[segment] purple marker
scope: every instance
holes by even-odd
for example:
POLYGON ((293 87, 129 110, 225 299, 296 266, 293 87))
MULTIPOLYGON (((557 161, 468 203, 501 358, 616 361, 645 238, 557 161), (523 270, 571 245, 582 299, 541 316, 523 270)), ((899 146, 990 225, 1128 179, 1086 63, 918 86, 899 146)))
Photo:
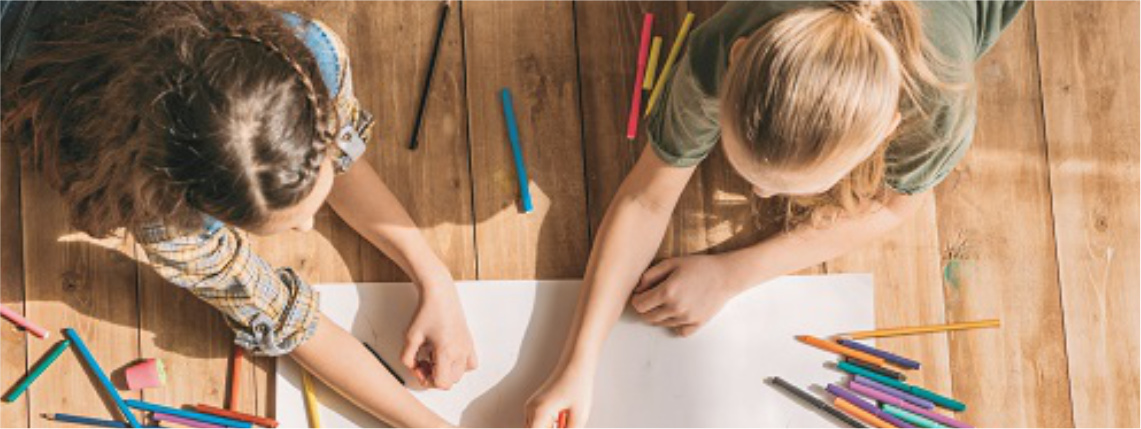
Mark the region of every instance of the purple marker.
POLYGON ((933 402, 923 399, 911 394, 877 382, 868 378, 857 375, 854 378, 855 382, 867 387, 907 402, 924 409, 933 409, 935 406, 933 402))
POLYGON ((883 393, 863 385, 857 382, 849 382, 848 387, 853 391, 874 400, 893 405, 912 413, 916 414, 934 421, 941 424, 956 428, 972 428, 972 426, 958 420, 931 410, 923 409, 900 399, 883 393))
POLYGON ((916 361, 885 351, 852 340, 844 339, 838 339, 837 342, 842 345, 847 347, 873 355, 882 358, 886 361, 906 369, 920 369, 920 363, 916 361))
POLYGON ((885 421, 898 428, 911 428, 915 426, 906 423, 891 415, 881 410, 874 405, 866 402, 858 396, 839 386, 832 384, 828 384, 826 390, 830 393, 847 401, 869 413, 885 421))

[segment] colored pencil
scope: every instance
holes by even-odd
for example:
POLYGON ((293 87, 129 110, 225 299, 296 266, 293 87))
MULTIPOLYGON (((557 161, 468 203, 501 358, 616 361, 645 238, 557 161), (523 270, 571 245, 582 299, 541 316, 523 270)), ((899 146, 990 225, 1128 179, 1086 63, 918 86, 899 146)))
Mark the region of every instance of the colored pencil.
POLYGON ((380 354, 367 343, 362 341, 363 345, 386 369, 401 385, 406 385, 405 380, 382 358, 380 354))
POLYGON ((506 124, 515 164, 519 183, 522 208, 524 213, 530 213, 533 209, 532 199, 529 190, 529 181, 521 147, 520 139, 513 106, 512 98, 510 92, 506 87, 501 90, 501 96, 506 124))
POLYGON ((449 0, 444 2, 441 8, 432 49, 427 70, 425 75, 411 137, 409 144, 409 149, 414 150, 418 148, 419 142, 418 138, 427 104, 433 79, 436 64, 447 20, 451 6, 451 1, 449 0))
POLYGON ((5 306, 0 305, 0 314, 4 318, 15 324, 35 336, 41 339, 46 339, 50 336, 50 332, 27 319, 20 314, 12 310, 5 306))
POLYGON ((991 328, 999 327, 1001 323, 999 319, 991 319, 976 321, 948 324, 884 329, 865 331, 859 331, 841 334, 839 336, 845 338, 856 340, 861 339, 900 336, 972 329, 991 328))
POLYGON ((861 343, 857 341, 840 338, 836 342, 844 346, 873 355, 883 358, 887 362, 906 369, 919 369, 921 365, 919 362, 870 346, 861 343))
POLYGON ((907 384, 855 366, 845 362, 839 362, 837 366, 840 370, 851 374, 860 375, 879 383, 905 392, 921 398, 926 399, 941 407, 954 411, 963 411, 967 408, 964 403, 917 386, 907 384))
POLYGON ((695 18, 694 13, 690 12, 686 16, 673 44, 659 75, 656 80, 653 90, 650 95, 645 112, 645 116, 649 116, 653 110, 666 82, 672 73, 672 69, 675 62, 687 37, 691 26, 695 18))
POLYGON ((923 417, 894 406, 890 404, 884 404, 884 410, 889 413, 901 419, 909 422, 917 426, 925 428, 938 428, 942 426, 935 422, 923 417))
POLYGON ((844 361, 856 366, 879 374, 891 378, 901 381, 906 381, 906 376, 899 372, 883 367, 864 362, 857 359, 845 358, 844 361))
POLYGON ((65 328, 64 334, 71 344, 78 353, 87 366, 100 382, 104 390, 110 397, 116 405, 130 427, 137 428, 141 426, 137 418, 129 409, 117 390, 76 331, 70 328, 65 328))
POLYGON ((864 422, 865 423, 878 428, 894 428, 898 426, 892 425, 870 413, 857 407, 843 398, 837 397, 833 399, 833 404, 840 410, 864 422))
POLYGON ((627 128, 626 136, 628 140, 634 140, 637 134, 639 114, 641 112, 642 90, 651 36, 654 17, 653 13, 646 13, 644 17, 639 47, 636 72, 634 81, 632 99, 627 128))
POLYGON ((853 382, 862 386, 876 391, 880 393, 914 405, 920 408, 927 409, 935 409, 935 404, 927 399, 920 398, 903 391, 877 383, 874 381, 862 376, 857 375, 853 377, 853 382))
POLYGON ((195 428, 221 428, 225 426, 199 421, 192 419, 156 412, 151 415, 152 420, 172 423, 195 428))
POLYGON ((308 373, 303 371, 302 375, 303 391, 309 426, 312 428, 321 428, 321 423, 319 406, 314 389, 312 378, 308 373))
POLYGON ((820 349, 856 359, 881 366, 886 364, 884 359, 862 352, 842 346, 836 343, 807 335, 800 335, 795 338, 800 341, 820 349))
POLYGON ((838 398, 842 398, 849 403, 882 420, 896 427, 908 427, 911 426, 884 412, 876 407, 874 403, 868 403, 855 394, 839 386, 830 383, 826 388, 827 391, 838 398))
POLYGON ((868 426, 842 412, 818 398, 778 377, 773 376, 769 380, 771 384, 793 395, 817 409, 823 411, 851 427, 860 428, 864 428, 868 426))
POLYGON ((235 344, 232 350, 232 362, 230 376, 230 384, 229 395, 225 407, 229 410, 235 410, 240 390, 241 378, 241 362, 244 358, 243 348, 235 344))
POLYGON ((275 420, 270 418, 252 415, 235 411, 215 407, 205 404, 199 404, 192 407, 195 411, 202 413, 240 421, 249 422, 256 425, 268 428, 275 428, 280 424, 275 420))
POLYGON ((569 410, 561 410, 558 416, 557 428, 565 428, 569 427, 568 424, 569 414, 569 410))
POLYGON ((121 422, 68 414, 60 413, 54 413, 50 414, 42 414, 43 418, 48 420, 92 426, 101 427, 124 428, 128 427, 128 425, 121 422))
POLYGON ((248 422, 240 421, 198 412, 185 410, 138 400, 129 399, 125 401, 129 407, 143 411, 148 411, 154 413, 160 413, 195 420, 201 422, 235 428, 251 428, 252 424, 248 422))
POLYGON ((937 412, 932 409, 925 409, 867 386, 859 382, 849 382, 849 386, 853 392, 863 395, 871 399, 878 401, 882 404, 890 404, 907 411, 924 417, 950 427, 961 428, 972 428, 969 424, 937 412))
POLYGON ((659 59, 662 41, 662 37, 655 36, 652 40, 647 68, 645 73, 645 77, 642 89, 646 91, 652 90, 654 80, 656 73, 657 63, 659 59))
POLYGON ((70 340, 64 339, 54 345, 44 357, 32 367, 26 376, 7 394, 3 398, 3 402, 12 402, 16 400, 71 344, 70 340))

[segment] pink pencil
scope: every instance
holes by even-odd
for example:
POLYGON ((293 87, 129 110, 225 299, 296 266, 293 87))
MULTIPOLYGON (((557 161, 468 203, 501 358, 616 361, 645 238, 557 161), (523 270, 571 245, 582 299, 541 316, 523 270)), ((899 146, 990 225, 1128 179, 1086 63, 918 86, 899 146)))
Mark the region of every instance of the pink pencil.
POLYGON ((647 59, 650 44, 653 20, 653 13, 646 13, 644 19, 641 36, 638 60, 630 113, 627 129, 627 139, 634 140, 636 136, 638 127, 638 119, 640 110, 643 87, 643 82, 646 69, 647 59))
POLYGON ((196 428, 222 428, 223 426, 199 421, 162 413, 153 413, 152 418, 157 421, 163 421, 196 428))
POLYGON ((49 336, 49 332, 43 328, 33 323, 14 311, 4 306, 0 305, 0 315, 26 330, 38 338, 45 339, 49 336))

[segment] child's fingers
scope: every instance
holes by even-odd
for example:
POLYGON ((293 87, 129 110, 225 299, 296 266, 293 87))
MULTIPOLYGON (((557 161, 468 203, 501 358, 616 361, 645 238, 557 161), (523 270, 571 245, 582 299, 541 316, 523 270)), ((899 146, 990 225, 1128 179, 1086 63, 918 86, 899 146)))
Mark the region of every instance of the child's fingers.
POLYGON ((558 410, 553 407, 546 405, 540 405, 540 406, 530 411, 530 415, 528 417, 529 426, 532 428, 551 428, 557 426, 558 410))
POLYGON ((664 321, 674 316, 675 316, 673 309, 668 308, 664 305, 651 309, 650 311, 640 314, 643 320, 647 323, 653 325, 658 325, 664 321))
POLYGON ((415 371, 418 365, 417 356, 420 349, 423 345, 425 340, 424 336, 418 333, 409 333, 406 339, 405 345, 401 355, 401 362, 409 369, 415 371))
POLYGON ((646 270, 640 278, 637 286, 634 290, 634 294, 642 293, 652 288, 670 275, 674 266, 673 259, 668 259, 653 266, 646 270))
POLYGON ((479 367, 478 357, 473 350, 468 356, 466 362, 466 369, 469 371, 475 370, 479 367))
POLYGON ((691 324, 683 325, 673 328, 675 333, 679 336, 683 337, 687 337, 693 334, 700 328, 700 324, 691 324))
POLYGON ((661 306, 665 303, 665 288, 660 286, 643 292, 635 294, 631 300, 631 305, 640 313, 644 314, 661 306))
POLYGON ((455 359, 449 352, 439 352, 434 357, 433 380, 434 387, 445 390, 451 389, 457 378, 455 359))

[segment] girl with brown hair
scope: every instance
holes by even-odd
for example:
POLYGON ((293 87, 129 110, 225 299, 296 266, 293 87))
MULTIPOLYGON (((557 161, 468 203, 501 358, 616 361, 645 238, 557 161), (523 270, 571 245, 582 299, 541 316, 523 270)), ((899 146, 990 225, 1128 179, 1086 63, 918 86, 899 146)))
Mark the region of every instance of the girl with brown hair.
POLYGON ((612 200, 595 241, 571 331, 556 369, 528 403, 527 416, 532 427, 551 427, 562 411, 569 411, 569 424, 578 428, 588 423, 595 367, 608 334, 629 302, 645 321, 688 337, 706 323, 734 296, 769 279, 829 260, 876 238, 909 218, 966 152, 974 125, 971 71, 974 63, 992 44, 1021 7, 1020 1, 877 1, 813 2, 732 2, 692 33, 687 50, 646 124, 650 142, 612 200), (749 247, 716 255, 692 255, 651 263, 681 193, 697 166, 720 140, 729 163, 762 199, 779 195, 790 201, 785 230, 749 247))
POLYGON ((275 269, 252 252, 246 231, 261 235, 312 228, 315 213, 326 201, 347 223, 396 262, 420 289, 421 302, 407 335, 402 360, 425 386, 448 389, 477 364, 473 345, 449 270, 428 246, 401 205, 368 163, 355 163, 365 149, 371 118, 353 97, 347 49, 323 24, 247 2, 97 2, 73 4, 4 2, 3 130, 6 144, 20 144, 25 157, 63 197, 75 227, 97 238, 128 230, 146 252, 149 265, 170 282, 187 289, 222 312, 240 345, 263 355, 288 355, 317 377, 377 417, 399 426, 445 426, 449 424, 415 400, 355 338, 320 314, 315 291, 290 269, 275 269))

